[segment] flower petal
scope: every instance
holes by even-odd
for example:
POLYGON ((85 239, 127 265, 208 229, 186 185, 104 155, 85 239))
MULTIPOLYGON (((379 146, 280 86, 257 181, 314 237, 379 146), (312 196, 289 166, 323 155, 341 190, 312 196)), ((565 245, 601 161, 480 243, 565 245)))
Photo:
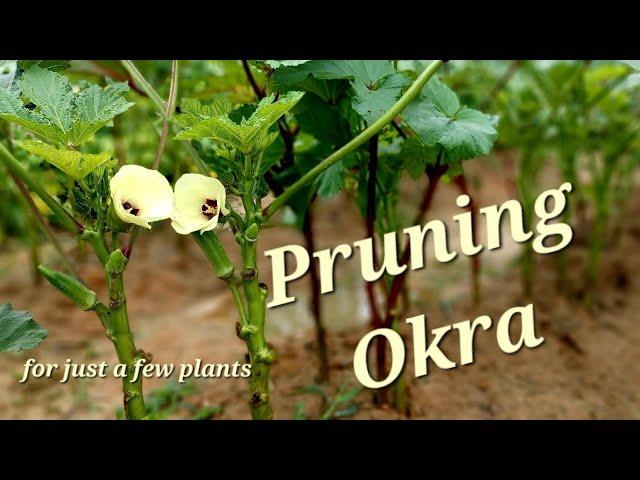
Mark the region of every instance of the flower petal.
POLYGON ((172 222, 172 226, 174 222, 180 225, 180 231, 176 230, 178 233, 187 234, 201 229, 206 227, 211 221, 203 215, 199 214, 197 216, 184 214, 176 210, 174 210, 171 216, 172 222))
POLYGON ((200 230, 201 233, 214 229, 218 224, 220 211, 225 215, 230 212, 226 205, 226 192, 221 182, 214 178, 198 174, 185 174, 176 181, 173 212, 171 213, 172 225, 177 232, 183 234, 191 233, 200 230), (215 216, 210 218, 202 212, 202 208, 208 200, 215 200, 218 206, 218 211, 215 216))
POLYGON ((124 165, 111 180, 110 187, 112 200, 117 214, 123 221, 141 226, 145 228, 152 228, 148 223, 169 218, 173 207, 173 191, 168 181, 160 172, 135 165, 124 165), (124 208, 124 203, 128 203, 138 211, 135 216, 124 208))
POLYGON ((134 215, 125 210, 123 204, 124 202, 117 197, 113 199, 113 203, 116 213, 121 220, 127 223, 131 223, 142 227, 147 229, 151 229, 151 225, 143 218, 139 216, 134 215))

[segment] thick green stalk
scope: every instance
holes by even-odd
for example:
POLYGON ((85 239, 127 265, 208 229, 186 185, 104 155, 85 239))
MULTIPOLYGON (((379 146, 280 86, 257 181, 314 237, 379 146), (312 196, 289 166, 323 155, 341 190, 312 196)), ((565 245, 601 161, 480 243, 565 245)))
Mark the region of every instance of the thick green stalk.
POLYGON ((142 419, 147 415, 142 388, 142 378, 140 374, 134 383, 135 365, 139 359, 146 360, 146 354, 136 348, 129 324, 124 286, 123 275, 126 264, 126 257, 117 249, 110 256, 106 266, 109 300, 109 332, 120 363, 127 365, 127 376, 122 379, 124 398, 124 406, 126 418, 131 420, 142 419))
MULTIPOLYGON (((238 336, 246 342, 252 366, 250 381, 250 398, 249 403, 253 419, 270 419, 274 416, 269 401, 269 366, 272 360, 272 353, 267 346, 264 334, 265 316, 266 287, 260 284, 258 279, 257 258, 257 226, 247 230, 240 240, 242 248, 243 269, 241 282, 247 302, 246 307, 239 289, 233 266, 215 232, 193 233, 194 238, 207 257, 217 277, 225 281, 231 292, 239 314, 240 319, 236 329, 238 336)), ((253 213, 252 202, 248 202, 249 211, 253 213)))
POLYGON ((0 162, 4 164, 10 172, 22 181, 28 188, 39 196, 52 212, 62 226, 67 230, 73 233, 82 233, 84 227, 75 220, 67 210, 44 190, 43 185, 32 177, 22 164, 18 161, 4 145, 0 142, 0 162))
POLYGON ((267 294, 266 286, 260 284, 257 265, 257 243, 247 241, 242 247, 243 267, 242 278, 244 290, 248 306, 248 318, 250 329, 245 338, 249 351, 252 367, 250 381, 250 398, 249 403, 253 419, 269 420, 273 418, 273 412, 269 398, 269 369, 273 359, 273 354, 267 346, 264 333, 265 319, 265 305, 267 294))
POLYGON ((402 96, 386 113, 346 144, 318 164, 306 174, 289 187, 268 206, 263 212, 264 217, 269 218, 303 187, 311 182, 327 169, 364 144, 379 132, 407 107, 420 92, 424 86, 443 64, 443 61, 438 60, 431 63, 420 75, 402 96))
MULTIPOLYGON (((259 236, 259 228, 256 219, 256 208, 252 197, 252 193, 255 179, 245 181, 245 191, 242 197, 246 215, 247 230, 237 239, 241 246, 243 270, 241 274, 244 294, 247 302, 248 326, 241 336, 245 341, 249 351, 251 363, 250 392, 249 402, 252 418, 258 420, 268 420, 273 418, 273 411, 270 403, 269 392, 269 371, 273 358, 273 352, 267 347, 264 331, 265 327, 267 287, 259 282, 259 273, 257 263, 257 243, 259 236)), ((251 160, 247 158, 246 170, 251 169, 251 160)), ((247 174, 247 179, 252 177, 247 174)))

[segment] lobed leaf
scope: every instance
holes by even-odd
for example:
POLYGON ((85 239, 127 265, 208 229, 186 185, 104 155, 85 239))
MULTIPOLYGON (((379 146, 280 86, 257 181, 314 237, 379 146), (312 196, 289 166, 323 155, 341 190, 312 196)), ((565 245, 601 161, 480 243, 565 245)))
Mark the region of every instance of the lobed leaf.
POLYGON ((407 107, 403 113, 403 118, 424 144, 431 146, 440 146, 443 150, 443 160, 448 163, 454 163, 489 153, 497 137, 496 125, 497 117, 485 114, 479 111, 460 106, 456 94, 437 79, 432 79, 416 101, 407 107))
POLYGON ((375 60, 313 60, 300 65, 283 68, 279 68, 274 74, 274 82, 280 85, 291 85, 299 83, 303 81, 310 76, 323 80, 349 79, 356 83, 362 83, 371 86, 384 77, 395 73, 395 69, 390 61, 375 60))
POLYGON ((0 89, 0 118, 15 123, 28 129, 40 136, 54 142, 64 143, 66 139, 66 134, 56 126, 51 124, 41 115, 25 108, 18 96, 4 89, 0 89))
POLYGON ((0 89, 0 118, 13 122, 30 130, 34 133, 53 143, 68 145, 78 145, 89 139, 117 115, 122 113, 134 104, 125 100, 121 94, 129 89, 126 83, 110 83, 103 89, 96 85, 89 84, 75 94, 67 78, 51 70, 44 69, 33 63, 22 75, 17 85, 33 106, 29 108, 23 104, 18 93, 0 89))
POLYGON ((126 82, 121 83, 112 83, 103 89, 94 84, 79 92, 75 100, 76 107, 74 120, 94 124, 103 124, 111 120, 116 116, 124 112, 135 104, 127 101, 120 94, 128 88, 126 82))
MULTIPOLYGON (((321 80, 347 80, 351 83, 352 107, 369 125, 373 122, 391 107, 400 96, 402 88, 406 87, 411 81, 403 74, 397 73, 391 61, 381 60, 312 60, 301 65, 284 68, 279 68, 274 74, 274 85, 278 88, 296 85, 300 86, 308 83, 310 78, 321 80)), ((319 92, 314 92, 323 97, 319 92)))
POLYGON ((180 106, 180 114, 174 117, 177 124, 183 129, 187 129, 208 118, 222 115, 226 115, 230 113, 233 107, 227 98, 223 97, 221 98, 215 98, 211 105, 202 105, 199 100, 187 98, 182 100, 180 106))
POLYGON ((24 72, 18 83, 18 85, 24 94, 35 104, 39 107, 42 115, 63 132, 67 132, 71 129, 72 116, 73 94, 71 86, 67 78, 52 71, 41 68, 37 66, 32 66, 24 72))
POLYGON ((106 152, 95 154, 83 153, 76 150, 70 150, 63 146, 56 147, 37 140, 24 140, 18 144, 29 152, 40 157, 64 172, 75 180, 79 181, 83 179, 90 173, 110 160, 112 156, 112 152, 106 152))
POLYGON ((373 123, 391 108, 400 97, 404 87, 408 86, 411 82, 408 77, 402 74, 395 73, 385 77, 373 86, 370 86, 364 83, 355 83, 353 87, 352 106, 357 113, 369 124, 373 123))
POLYGON ((223 143, 241 152, 249 153, 255 150, 263 150, 273 142, 278 135, 269 134, 269 129, 284 115, 295 106, 305 93, 299 92, 290 92, 280 97, 276 102, 274 95, 262 99, 253 113, 248 119, 243 117, 239 123, 234 122, 229 116, 228 106, 219 106, 206 109, 192 101, 187 104, 187 110, 183 113, 176 116, 176 121, 184 130, 175 137, 180 140, 210 138, 223 143))

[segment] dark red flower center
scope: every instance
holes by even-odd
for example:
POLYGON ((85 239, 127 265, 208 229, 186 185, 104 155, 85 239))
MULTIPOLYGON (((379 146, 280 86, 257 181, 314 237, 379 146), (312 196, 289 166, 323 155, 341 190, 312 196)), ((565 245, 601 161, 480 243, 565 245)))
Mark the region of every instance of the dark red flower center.
POLYGON ((139 209, 134 207, 131 203, 127 201, 122 204, 123 208, 129 213, 135 216, 137 216, 140 210, 139 209))
POLYGON ((214 217, 218 214, 218 205, 216 200, 206 199, 205 203, 202 206, 202 212, 208 219, 212 219, 214 217))

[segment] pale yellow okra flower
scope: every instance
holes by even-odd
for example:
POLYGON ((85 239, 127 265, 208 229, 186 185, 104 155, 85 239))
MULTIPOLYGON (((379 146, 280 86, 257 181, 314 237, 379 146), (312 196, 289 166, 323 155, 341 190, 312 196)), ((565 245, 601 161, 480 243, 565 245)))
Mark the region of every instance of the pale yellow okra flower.
POLYGON ((224 186, 218 179, 198 174, 185 174, 178 179, 175 185, 174 206, 171 214, 172 226, 177 233, 185 235, 197 231, 201 233, 212 230, 217 226, 220 213, 228 216, 229 210, 226 206, 226 192, 224 186))
POLYGON ((174 197, 173 191, 168 181, 160 172, 137 165, 123 165, 110 181, 111 198, 113 207, 118 217, 124 222, 134 224, 148 229, 152 228, 149 223, 169 218, 173 207, 174 197))

